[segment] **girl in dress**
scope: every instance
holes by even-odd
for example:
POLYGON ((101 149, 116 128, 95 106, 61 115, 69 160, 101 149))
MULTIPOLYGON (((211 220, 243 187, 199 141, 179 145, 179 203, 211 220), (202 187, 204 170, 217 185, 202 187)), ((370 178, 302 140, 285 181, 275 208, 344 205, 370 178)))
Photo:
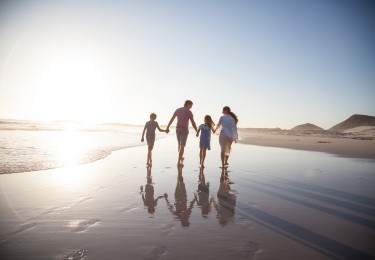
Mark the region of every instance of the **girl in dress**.
POLYGON ((204 124, 201 124, 198 129, 196 136, 198 137, 201 132, 200 141, 200 146, 199 144, 200 150, 199 156, 200 160, 200 165, 203 169, 204 167, 204 163, 206 155, 206 149, 210 150, 211 131, 214 133, 213 128, 215 124, 212 119, 211 116, 207 115, 204 118, 204 124))

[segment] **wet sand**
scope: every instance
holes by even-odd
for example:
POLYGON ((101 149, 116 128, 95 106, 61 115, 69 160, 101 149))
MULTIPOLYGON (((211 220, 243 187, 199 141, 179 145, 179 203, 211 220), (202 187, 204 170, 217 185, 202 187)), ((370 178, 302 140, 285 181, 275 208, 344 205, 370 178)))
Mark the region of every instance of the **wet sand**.
POLYGON ((103 160, 70 168, 4 175, 0 175, 0 249, 1 259, 321 259, 371 259, 375 258, 374 239, 375 219, 374 160, 340 158, 321 153, 238 144, 234 145, 228 171, 222 175, 217 135, 212 138, 212 150, 207 152, 206 167, 202 172, 198 166, 198 141, 191 133, 185 153, 185 164, 183 168, 177 168, 177 146, 174 136, 156 141, 152 168, 146 169, 146 146, 131 148, 115 152, 103 160))
POLYGON ((240 143, 249 144, 262 146, 275 147, 303 150, 324 152, 350 158, 364 158, 375 159, 375 140, 374 136, 357 137, 353 136, 355 138, 347 137, 343 138, 334 134, 328 137, 327 135, 315 136, 300 134, 270 134, 265 132, 255 131, 251 132, 247 132, 241 133, 241 138, 240 143))

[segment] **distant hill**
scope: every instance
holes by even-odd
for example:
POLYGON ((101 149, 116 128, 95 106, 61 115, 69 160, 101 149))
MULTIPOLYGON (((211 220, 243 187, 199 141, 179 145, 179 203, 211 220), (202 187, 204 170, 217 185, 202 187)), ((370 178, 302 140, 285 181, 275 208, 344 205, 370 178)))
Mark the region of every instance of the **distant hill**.
POLYGON ((328 130, 331 131, 340 131, 357 127, 366 126, 375 126, 375 117, 373 116, 363 115, 359 115, 355 114, 357 115, 353 115, 344 121, 338 124, 337 124, 328 130))
POLYGON ((291 129, 291 130, 296 131, 302 131, 319 130, 323 130, 322 128, 310 123, 306 123, 306 124, 299 125, 291 129))

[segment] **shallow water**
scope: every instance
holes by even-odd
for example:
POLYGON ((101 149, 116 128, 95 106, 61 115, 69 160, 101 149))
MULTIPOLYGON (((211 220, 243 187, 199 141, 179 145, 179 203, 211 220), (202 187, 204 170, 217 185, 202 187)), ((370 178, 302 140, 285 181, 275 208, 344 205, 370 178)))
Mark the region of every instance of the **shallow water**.
POLYGON ((185 153, 185 165, 182 169, 176 166, 177 157, 175 136, 156 141, 153 153, 153 168, 145 168, 147 147, 136 147, 115 152, 105 159, 89 164, 46 171, 5 175, 0 176, 2 195, 0 202, 0 252, 6 252, 7 257, 17 259, 27 256, 31 259, 47 258, 52 259, 104 259, 109 257, 113 259, 319 259, 372 259, 375 255, 374 245, 375 213, 375 161, 343 158, 321 153, 236 144, 233 149, 228 170, 223 172, 219 167, 220 159, 217 136, 212 137, 212 150, 207 152, 206 166, 202 172, 198 166, 198 140, 190 135, 185 153))
POLYGON ((109 155, 113 151, 129 147, 140 145, 141 128, 117 125, 97 125, 91 126, 75 123, 67 123, 63 124, 51 123, 19 122, 8 122, 0 124, 0 174, 9 173, 34 171, 62 167, 91 162, 101 159, 109 155))

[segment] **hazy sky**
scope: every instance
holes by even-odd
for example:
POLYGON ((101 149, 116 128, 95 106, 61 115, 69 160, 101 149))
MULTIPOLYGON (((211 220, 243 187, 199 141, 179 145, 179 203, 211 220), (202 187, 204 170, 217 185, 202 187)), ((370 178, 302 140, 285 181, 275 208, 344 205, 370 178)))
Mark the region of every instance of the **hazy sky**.
POLYGON ((373 1, 316 0, 312 1, 251 0, 245 1, 126 1, 122 0, 84 1, 42 1, 38 0, 28 1, 7 0, 0 2, 0 118, 47 120, 79 120, 93 122, 116 122, 143 124, 147 121, 151 112, 157 113, 159 124, 167 124, 175 109, 183 105, 187 98, 194 102, 193 110, 197 124, 201 123, 205 114, 210 114, 216 122, 221 115, 222 107, 228 105, 239 116, 239 127, 279 127, 287 129, 307 122, 328 128, 354 114, 375 115, 375 5, 373 1))

